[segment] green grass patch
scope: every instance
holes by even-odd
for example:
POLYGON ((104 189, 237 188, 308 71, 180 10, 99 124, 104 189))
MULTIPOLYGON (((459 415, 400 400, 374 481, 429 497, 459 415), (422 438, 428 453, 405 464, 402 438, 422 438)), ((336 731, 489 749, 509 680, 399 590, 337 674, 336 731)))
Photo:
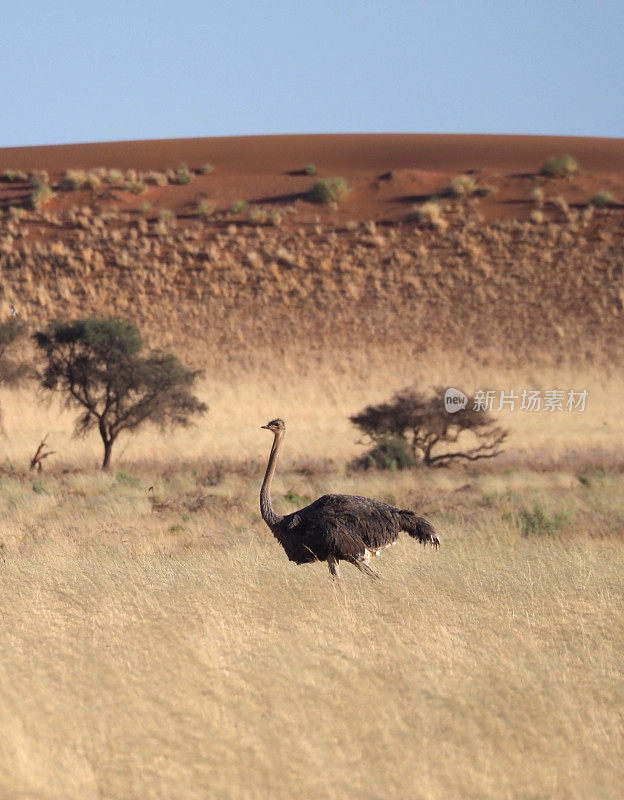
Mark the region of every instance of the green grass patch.
POLYGON ((524 536, 539 535, 553 535, 561 531, 567 521, 567 515, 560 513, 555 513, 553 517, 548 516, 542 504, 536 501, 530 510, 523 508, 521 509, 518 517, 520 528, 524 536))
POLYGON ((141 484, 141 479, 126 472, 122 470, 118 470, 116 474, 116 481, 121 484, 128 486, 135 487, 139 487, 141 484))

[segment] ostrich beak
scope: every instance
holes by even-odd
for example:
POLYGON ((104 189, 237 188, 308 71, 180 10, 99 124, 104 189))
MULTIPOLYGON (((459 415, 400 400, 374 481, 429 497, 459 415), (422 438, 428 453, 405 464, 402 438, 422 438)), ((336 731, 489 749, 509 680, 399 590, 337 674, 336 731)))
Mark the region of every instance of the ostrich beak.
POLYGON ((261 426, 261 429, 269 429, 269 426, 267 425, 263 425, 265 426, 261 426))

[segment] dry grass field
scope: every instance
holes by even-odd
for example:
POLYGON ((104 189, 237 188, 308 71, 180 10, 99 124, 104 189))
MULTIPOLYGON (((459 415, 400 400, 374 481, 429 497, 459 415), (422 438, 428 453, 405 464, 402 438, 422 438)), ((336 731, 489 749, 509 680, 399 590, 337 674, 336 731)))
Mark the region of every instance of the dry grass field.
POLYGON ((292 798, 618 798, 622 784, 624 622, 621 617, 624 517, 622 474, 590 473, 583 485, 573 473, 409 474, 280 473, 275 500, 281 508, 297 507, 285 497, 286 488, 312 496, 332 488, 367 493, 426 510, 444 539, 437 553, 406 539, 380 560, 381 581, 374 582, 347 565, 341 584, 332 584, 324 564, 298 567, 287 562, 256 512, 258 475, 242 470, 215 478, 205 463, 162 471, 155 483, 158 499, 171 505, 152 512, 146 488, 155 471, 4 477, 0 482, 3 529, 8 532, 1 562, 0 795, 29 798, 292 798), (542 508, 537 530, 527 529, 525 512, 533 513, 542 508))
MULTIPOLYGON (((231 393, 203 387, 212 412, 193 430, 162 437, 147 431, 121 447, 112 473, 98 471, 99 440, 71 441, 71 416, 40 407, 26 391, 4 396, 7 453, 0 483, 1 545, 0 796, 30 798, 292 798, 618 798, 624 777, 620 756, 624 738, 622 575, 624 568, 624 480, 612 439, 620 436, 618 385, 596 389, 586 413, 573 417, 506 414, 511 431, 508 455, 484 467, 356 473, 345 470, 346 455, 362 450, 343 414, 358 408, 367 391, 382 396, 388 385, 355 386, 335 375, 329 394, 304 383, 304 394, 284 408, 285 386, 232 387, 231 393), (406 537, 375 565, 383 579, 375 583, 346 564, 341 583, 332 583, 325 564, 298 567, 289 563, 260 518, 257 497, 270 437, 258 427, 276 412, 291 422, 274 492, 277 508, 290 511, 326 491, 361 493, 419 509, 434 521, 443 539, 440 551, 425 550, 406 537), (45 426, 58 453, 42 474, 27 473, 21 451, 31 452, 45 426), (616 428, 603 434, 602 421, 616 428)), ((559 385, 570 376, 550 376, 544 385, 559 385)))
POLYGON ((545 137, 411 136, 240 138, 0 150, 0 318, 14 305, 31 333, 55 317, 116 315, 138 325, 149 345, 169 345, 188 364, 206 370, 197 392, 210 411, 191 428, 164 433, 147 428, 116 442, 111 472, 98 470, 103 450, 97 436, 72 439, 75 413, 43 399, 30 384, 14 391, 0 384, 0 799, 41 800, 313 799, 344 800, 618 800, 622 797, 624 737, 624 382, 622 375, 624 152, 621 141, 545 137), (408 386, 506 391, 588 390, 585 411, 493 411, 510 435, 500 458, 439 470, 353 471, 348 464, 365 449, 348 417, 408 386), (287 421, 287 435, 273 490, 277 510, 288 512, 327 492, 363 494, 417 510, 436 524, 443 546, 425 550, 406 536, 374 565, 382 579, 376 582, 344 563, 341 582, 331 581, 326 564, 291 565, 259 516, 258 495, 271 440, 260 426, 278 415, 287 421), (339 202, 317 205, 309 201, 311 163, 321 179, 344 175, 350 190, 339 202), (569 152, 579 158, 582 169, 568 176, 545 177, 539 167, 551 154, 569 152), (53 452, 40 474, 27 466, 44 435, 53 452))

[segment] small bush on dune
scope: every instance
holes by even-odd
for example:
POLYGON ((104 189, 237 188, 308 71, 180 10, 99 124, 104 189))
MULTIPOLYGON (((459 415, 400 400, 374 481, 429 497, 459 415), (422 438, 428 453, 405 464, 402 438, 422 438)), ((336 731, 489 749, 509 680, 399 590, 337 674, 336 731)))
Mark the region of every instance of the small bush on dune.
POLYGON ((83 187, 88 190, 96 192, 100 190, 102 186, 102 179, 99 174, 97 170, 90 170, 87 175, 83 187))
POLYGON ((45 170, 33 170, 29 176, 29 182, 32 188, 36 190, 41 189, 45 187, 49 187, 49 173, 45 170))
POLYGON ((437 202, 429 201, 419 207, 415 205, 414 209, 417 221, 423 225, 439 229, 444 228, 447 224, 445 220, 443 219, 441 206, 437 202))
POLYGON ((112 186, 119 186, 123 185, 125 179, 124 174, 120 169, 116 168, 112 168, 108 170, 106 177, 107 182, 112 186))
POLYGON ((169 209, 162 209, 159 214, 159 218, 161 222, 166 223, 170 223, 175 221, 176 217, 175 213, 169 209))
POLYGON ((4 171, 0 177, 3 182, 14 183, 28 182, 28 176, 25 172, 17 170, 13 170, 9 169, 4 171))
POLYGON ((604 190, 599 192, 592 198, 591 203, 594 206, 598 208, 604 208, 613 205, 614 199, 612 195, 609 191, 604 190))
POLYGON ((445 191, 445 194, 451 197, 457 198, 470 196, 476 193, 477 189, 477 181, 472 177, 468 175, 460 175, 452 181, 445 191))
POLYGON ((29 200, 29 207, 33 210, 39 211, 42 208, 56 196, 49 186, 42 186, 31 193, 29 200))
POLYGON ((194 175, 185 163, 181 163, 176 169, 173 173, 173 179, 170 178, 170 181, 175 184, 182 185, 186 185, 190 183, 193 179, 194 175))
POLYGON ((141 175, 141 180, 147 184, 155 185, 161 187, 161 188, 167 186, 169 182, 167 175, 164 173, 156 171, 151 171, 141 175))
POLYGON ((537 225, 544 223, 545 217, 543 212, 539 209, 534 209, 531 213, 529 218, 531 222, 537 225))
POLYGON ((212 216, 216 212, 216 205, 205 200, 198 203, 196 208, 196 212, 198 216, 205 218, 212 216))
POLYGON ((249 211, 247 218, 248 222, 253 225, 257 225, 261 226, 266 224, 268 220, 268 210, 261 206, 253 206, 249 211))
POLYGON ((203 175, 207 175, 213 172, 214 171, 214 167, 213 165, 209 163, 205 163, 199 167, 198 172, 203 175))
POLYGON ((255 206, 250 209, 247 218, 248 222, 253 225, 262 226, 279 226, 282 220, 282 214, 277 208, 269 208, 261 206, 255 206))
POLYGON ((138 195, 142 194, 146 192, 147 188, 146 184, 141 181, 130 181, 125 184, 125 189, 133 194, 138 195))
POLYGON ((569 154, 551 156, 542 166, 539 173, 548 177, 566 177, 579 173, 579 165, 576 159, 569 154))
POLYGON ((344 201, 350 192, 348 182, 343 177, 335 177, 318 180, 312 187, 308 193, 308 199, 313 202, 326 204, 334 202, 338 203, 344 201))
POLYGON ((83 170, 75 169, 68 169, 64 174, 58 186, 61 191, 74 191, 86 188, 86 184, 88 179, 87 173, 83 170))
POLYGON ((232 214, 238 214, 242 213, 247 210, 248 205, 245 200, 240 199, 234 201, 231 205, 230 210, 232 214))
POLYGON ((303 171, 306 175, 311 176, 315 176, 317 173, 317 169, 315 165, 313 164, 307 164, 303 169, 303 171))

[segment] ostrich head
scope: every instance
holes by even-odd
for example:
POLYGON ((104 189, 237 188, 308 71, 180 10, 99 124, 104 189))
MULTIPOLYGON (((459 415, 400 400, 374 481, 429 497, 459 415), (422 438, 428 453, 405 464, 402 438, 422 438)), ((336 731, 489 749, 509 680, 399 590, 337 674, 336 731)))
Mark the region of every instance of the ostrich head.
POLYGON ((271 431, 275 434, 285 431, 285 424, 282 419, 278 418, 278 419, 273 420, 260 428, 267 429, 271 431))

